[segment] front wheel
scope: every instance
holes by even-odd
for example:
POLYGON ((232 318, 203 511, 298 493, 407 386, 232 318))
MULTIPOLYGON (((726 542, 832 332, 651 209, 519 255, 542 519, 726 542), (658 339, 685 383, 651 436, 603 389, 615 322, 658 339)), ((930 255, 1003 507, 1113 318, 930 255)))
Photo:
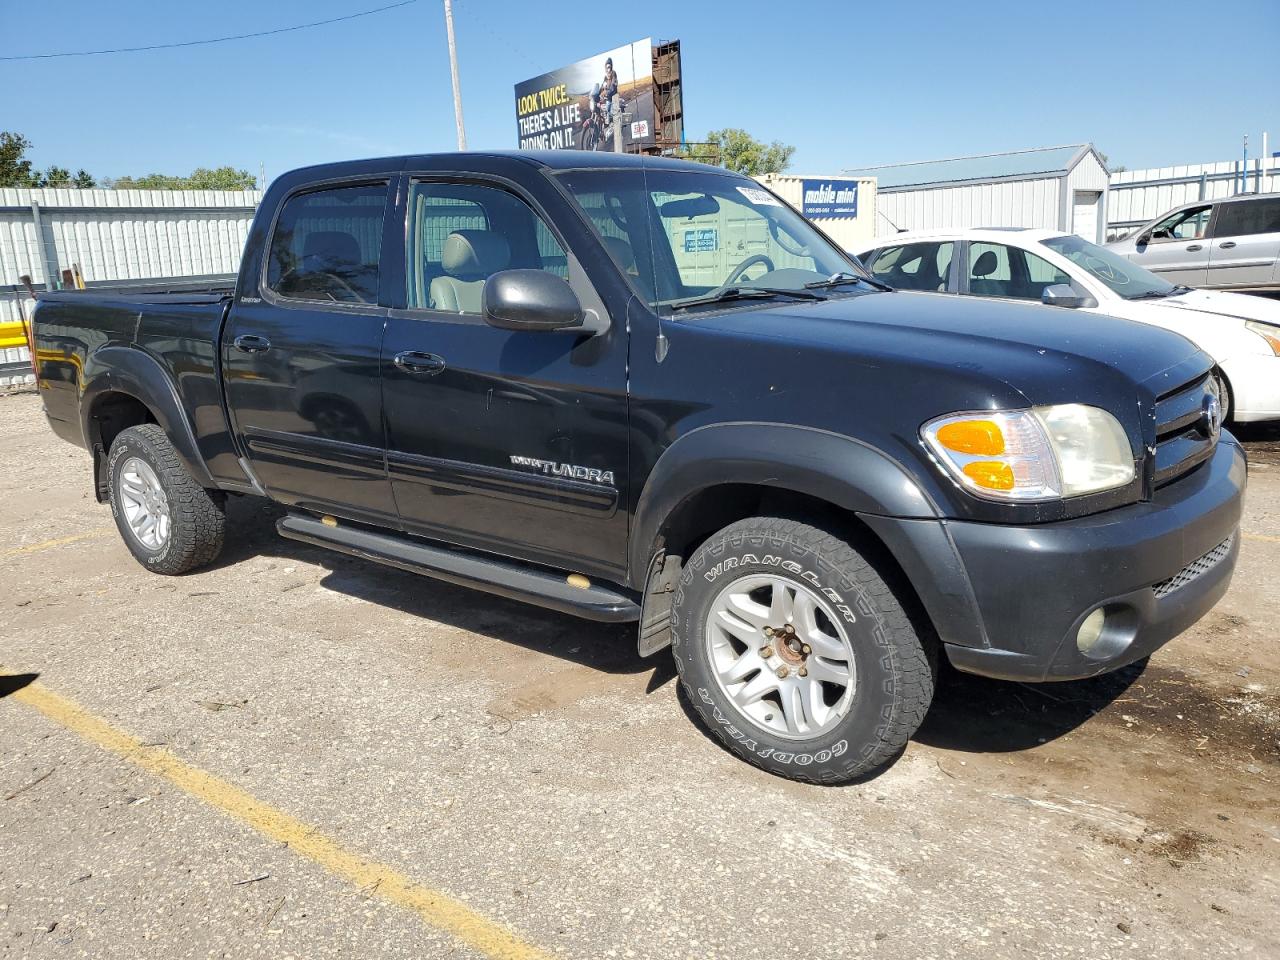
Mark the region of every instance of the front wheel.
POLYGON ((792 520, 755 518, 735 523, 711 537, 689 558, 674 599, 671 619, 674 654, 684 690, 702 721, 729 750, 751 763, 779 776, 816 783, 843 783, 876 769, 898 754, 923 720, 933 695, 932 660, 897 597, 875 569, 851 545, 821 529, 792 520))

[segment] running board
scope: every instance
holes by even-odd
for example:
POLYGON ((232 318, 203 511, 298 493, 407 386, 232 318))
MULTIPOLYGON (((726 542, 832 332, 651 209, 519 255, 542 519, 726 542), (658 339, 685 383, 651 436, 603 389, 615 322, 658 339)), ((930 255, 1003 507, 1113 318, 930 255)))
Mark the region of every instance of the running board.
POLYGON ((513 561, 430 543, 396 533, 382 532, 305 515, 291 514, 277 521, 277 531, 282 537, 366 559, 412 572, 596 621, 623 622, 639 620, 641 610, 632 598, 617 590, 594 584, 580 575, 558 575, 547 570, 513 561))

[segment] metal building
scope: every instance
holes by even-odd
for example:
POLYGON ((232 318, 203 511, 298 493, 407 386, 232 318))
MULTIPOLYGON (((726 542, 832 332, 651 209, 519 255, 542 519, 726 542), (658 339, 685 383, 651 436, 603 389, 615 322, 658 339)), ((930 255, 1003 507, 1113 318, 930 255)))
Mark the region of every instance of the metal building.
POLYGON ((235 274, 251 221, 262 195, 261 191, 230 191, 23 189, 0 189, 0 388, 31 379, 24 324, 34 304, 22 279, 27 276, 36 290, 59 287, 64 270, 75 270, 88 285, 113 281, 235 274))
POLYGON ((1008 226, 1053 228, 1075 233, 1096 243, 1104 240, 1109 171, 1092 144, 1078 144, 995 154, 846 170, 849 175, 876 177, 878 183, 876 233, 879 237, 907 230, 1008 226))

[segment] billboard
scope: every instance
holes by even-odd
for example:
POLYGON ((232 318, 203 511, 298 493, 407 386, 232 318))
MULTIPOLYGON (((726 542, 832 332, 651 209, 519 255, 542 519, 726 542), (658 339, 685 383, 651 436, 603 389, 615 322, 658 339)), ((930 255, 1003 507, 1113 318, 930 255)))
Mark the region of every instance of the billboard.
POLYGON ((659 141, 655 115, 652 40, 647 38, 600 54, 514 85, 519 149, 525 150, 566 149, 613 151, 615 130, 621 127, 623 148, 627 152, 649 152, 659 141), (599 94, 593 99, 593 89, 599 94))
POLYGON ((807 218, 813 219, 832 218, 852 218, 857 216, 857 203, 858 183, 857 179, 804 179, 802 183, 802 206, 801 213, 807 218))

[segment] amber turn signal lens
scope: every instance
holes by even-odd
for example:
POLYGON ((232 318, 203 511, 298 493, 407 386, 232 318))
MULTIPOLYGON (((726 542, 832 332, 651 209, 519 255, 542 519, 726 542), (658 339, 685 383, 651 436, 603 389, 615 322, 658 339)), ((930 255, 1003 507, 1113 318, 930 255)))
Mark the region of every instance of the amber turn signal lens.
POLYGON ((949 423, 940 428, 937 433, 937 441, 950 450, 966 454, 988 456, 997 456, 1005 452, 1005 441, 999 425, 990 420, 965 420, 949 423))
POLYGON ((1013 490, 1015 485, 1015 478, 1011 467, 1006 463, 995 461, 974 461, 963 466, 963 472, 978 485, 985 488, 995 490, 1013 490))

